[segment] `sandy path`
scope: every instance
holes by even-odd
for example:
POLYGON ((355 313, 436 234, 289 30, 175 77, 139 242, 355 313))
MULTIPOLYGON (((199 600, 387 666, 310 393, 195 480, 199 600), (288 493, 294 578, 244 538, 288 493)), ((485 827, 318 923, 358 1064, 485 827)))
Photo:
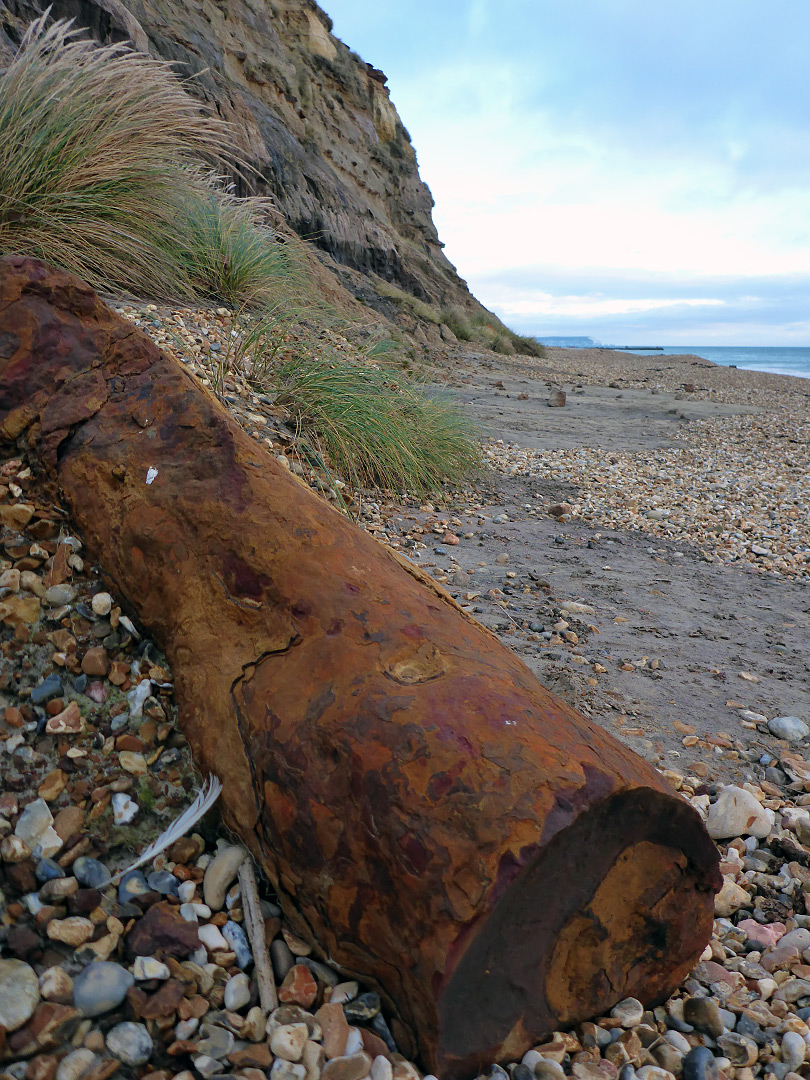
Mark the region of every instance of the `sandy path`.
MULTIPOLYGON (((743 710, 769 718, 793 714, 810 723, 810 561, 803 570, 800 537, 797 569, 792 577, 766 569, 767 561, 747 552, 741 561, 720 563, 712 545, 721 543, 706 528, 719 511, 695 509, 676 536, 607 526, 575 516, 559 520, 548 513, 549 505, 589 499, 588 471, 575 484, 555 478, 553 470, 520 468, 520 448, 546 452, 597 448, 596 462, 613 453, 639 468, 656 454, 694 445, 693 425, 719 420, 742 425, 735 437, 744 441, 748 421, 759 426, 775 417, 792 432, 807 420, 810 381, 724 369, 688 359, 663 366, 660 358, 593 353, 579 359, 566 350, 565 367, 589 378, 587 383, 551 375, 548 364, 508 358, 495 363, 468 355, 454 373, 454 393, 492 438, 513 446, 512 456, 496 447, 497 460, 519 461, 514 473, 492 473, 467 497, 394 516, 385 534, 433 572, 478 618, 497 631, 551 687, 662 767, 723 780, 765 775, 760 760, 779 745, 765 726, 743 710), (548 385, 563 385, 569 398, 565 408, 548 408, 548 385), (702 389, 683 393, 684 371, 700 370, 702 389), (594 612, 569 616, 559 606, 572 600, 588 604, 594 612), (578 641, 564 641, 553 628, 563 615, 578 641), (442 544, 444 525, 461 538, 457 546, 442 544), (608 386, 624 377, 639 388, 608 386)), ((738 446, 724 467, 737 477, 745 468, 768 485, 773 471, 738 446)), ((785 516, 794 509, 789 490, 769 505, 785 516)), ((641 518, 641 527, 656 530, 662 523, 641 518)), ((777 447, 778 460, 795 450, 777 447)), ((765 516, 763 529, 781 524, 765 516)), ((749 486, 744 489, 748 502, 757 502, 749 486)))

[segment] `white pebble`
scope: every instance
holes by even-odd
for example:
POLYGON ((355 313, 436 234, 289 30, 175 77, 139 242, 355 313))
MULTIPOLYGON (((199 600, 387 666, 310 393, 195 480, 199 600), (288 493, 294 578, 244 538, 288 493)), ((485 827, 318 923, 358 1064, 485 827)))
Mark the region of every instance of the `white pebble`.
POLYGON ((227 942, 217 927, 212 924, 201 925, 198 931, 199 938, 210 952, 221 951, 228 951, 229 947, 227 942))
POLYGON ((91 604, 92 610, 98 616, 103 617, 109 614, 112 608, 113 602, 112 596, 106 592, 99 592, 92 597, 91 604))
POLYGON ((137 956, 135 959, 132 970, 136 980, 142 980, 157 979, 164 980, 170 978, 170 970, 165 964, 151 957, 137 956))

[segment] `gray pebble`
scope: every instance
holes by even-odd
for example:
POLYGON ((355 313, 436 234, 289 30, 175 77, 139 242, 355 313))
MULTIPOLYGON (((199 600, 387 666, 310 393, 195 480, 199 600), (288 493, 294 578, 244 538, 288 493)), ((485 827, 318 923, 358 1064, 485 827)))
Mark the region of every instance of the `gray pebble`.
POLYGON ((788 1031, 782 1036, 781 1049, 782 1061, 787 1064, 790 1071, 797 1071, 804 1061, 807 1045, 801 1035, 796 1032, 788 1031))
POLYGON ((282 938, 277 938, 271 943, 269 951, 276 979, 283 980, 295 963, 295 959, 291 951, 282 938))
POLYGON ((683 1080, 717 1080, 718 1074, 718 1069, 716 1061, 711 1051, 706 1046, 696 1046, 683 1058, 682 1069, 683 1080))
POLYGON ((778 738, 791 742, 798 742, 806 739, 810 731, 807 724, 799 718, 794 716, 782 716, 771 719, 768 723, 768 727, 771 733, 778 738))
POLYGON ((124 1001, 127 991, 134 983, 134 977, 132 973, 117 963, 106 961, 95 961, 84 968, 74 980, 73 993, 75 1006, 87 1017, 95 1017, 116 1008, 124 1001))
POLYGON ((44 703, 49 698, 62 695, 63 691, 63 686, 61 680, 57 674, 53 673, 31 690, 30 701, 32 704, 37 705, 44 703))
POLYGON ((22 960, 16 959, 0 959, 0 1028, 5 1032, 15 1031, 29 1020, 40 1000, 39 984, 37 976, 33 968, 22 960))
POLYGON ((144 1025, 132 1022, 124 1022, 115 1026, 107 1033, 106 1042, 107 1048, 111 1054, 126 1064, 133 1066, 143 1065, 148 1061, 153 1049, 153 1041, 144 1025))
POLYGON ((234 1035, 229 1031, 214 1024, 202 1023, 200 1029, 202 1037, 197 1041, 197 1046, 200 1053, 211 1057, 217 1060, 222 1060, 233 1051, 235 1040, 234 1035))
POLYGON ((123 904, 131 901, 136 897, 151 891, 146 879, 140 870, 132 870, 122 877, 118 886, 118 903, 123 904))
POLYGON ((148 885, 151 890, 167 896, 178 896, 179 880, 170 872, 165 870, 163 871, 156 871, 149 874, 146 880, 148 885))
POLYGON ((64 869, 54 860, 49 858, 41 858, 38 862, 35 869, 35 875, 40 884, 53 879, 62 878, 66 876, 64 869))
POLYGON ((349 1024, 366 1023, 380 1011, 381 1003, 379 994, 371 990, 344 1004, 344 1013, 349 1024))
POLYGON ((718 1038, 725 1031, 718 1004, 714 999, 704 997, 702 998, 692 998, 684 1002, 684 1018, 686 1022, 692 1024, 697 1030, 714 1038, 718 1038))
POLYGON ((236 963, 241 968, 249 967, 253 960, 247 937, 242 927, 236 922, 228 921, 222 929, 223 936, 236 954, 236 963))
POLYGON ((65 583, 52 586, 45 591, 44 600, 47 606, 54 607, 70 604, 77 597, 77 590, 71 585, 65 583))
POLYGON ((87 856, 81 856, 74 861, 72 868, 72 872, 82 886, 89 888, 97 888, 110 878, 109 870, 99 861, 87 856))

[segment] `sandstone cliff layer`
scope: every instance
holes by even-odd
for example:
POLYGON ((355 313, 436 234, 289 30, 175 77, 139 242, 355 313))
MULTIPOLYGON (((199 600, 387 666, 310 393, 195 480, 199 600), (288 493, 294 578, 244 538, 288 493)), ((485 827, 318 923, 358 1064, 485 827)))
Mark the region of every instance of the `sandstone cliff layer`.
MULTIPOLYGON (((249 183, 255 192, 271 195, 285 223, 323 252, 345 286, 378 306, 366 276, 379 277, 436 306, 459 304, 478 307, 444 253, 431 216, 433 201, 429 190, 420 178, 411 141, 389 97, 385 76, 331 34, 331 19, 311 0, 132 0, 50 0, 53 18, 71 18, 102 42, 129 41, 142 52, 178 63, 178 71, 195 76, 193 90, 236 127, 243 152, 256 171, 249 183)), ((44 5, 32 0, 0 0, 0 63, 44 5)))

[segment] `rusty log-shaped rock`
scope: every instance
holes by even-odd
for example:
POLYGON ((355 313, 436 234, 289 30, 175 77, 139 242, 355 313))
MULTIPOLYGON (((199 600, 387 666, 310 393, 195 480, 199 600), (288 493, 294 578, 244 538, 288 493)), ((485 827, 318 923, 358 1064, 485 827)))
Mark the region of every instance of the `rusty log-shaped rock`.
POLYGON ((550 1031, 606 1010, 625 995, 659 1001, 684 978, 709 938, 718 873, 717 853, 697 815, 648 764, 546 690, 516 656, 465 614, 427 577, 330 508, 252 441, 206 389, 76 279, 29 258, 0 259, 0 435, 23 442, 60 486, 92 555, 171 660, 182 726, 201 768, 224 781, 223 813, 264 867, 294 925, 346 972, 358 972, 382 988, 401 1046, 442 1077, 469 1075, 493 1060, 514 1058, 550 1031))

